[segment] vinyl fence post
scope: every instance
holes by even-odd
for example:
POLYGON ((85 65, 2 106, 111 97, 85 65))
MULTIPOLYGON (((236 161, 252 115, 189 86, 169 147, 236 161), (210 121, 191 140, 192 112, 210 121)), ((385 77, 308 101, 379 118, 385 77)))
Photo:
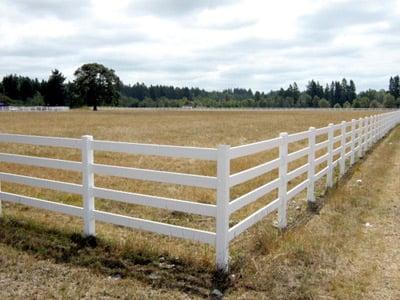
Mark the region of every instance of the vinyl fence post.
POLYGON ((327 187, 332 187, 333 185, 333 156, 334 136, 334 124, 330 123, 328 126, 328 156, 327 163, 328 167, 327 180, 327 187))
POLYGON ((307 189, 307 200, 310 204, 315 202, 315 196, 314 191, 315 185, 314 180, 315 182, 315 150, 316 134, 316 130, 313 126, 309 128, 308 137, 309 148, 308 159, 308 179, 309 181, 307 189))
POLYGON ((365 117, 365 143, 364 152, 366 153, 368 151, 369 147, 369 132, 370 126, 369 121, 369 117, 365 117))
POLYGON ((367 137, 367 150, 369 150, 371 146, 372 142, 372 117, 370 116, 371 117, 367 117, 368 124, 367 137))
POLYGON ((228 272, 229 268, 229 212, 230 190, 229 182, 230 170, 230 145, 221 145, 218 147, 217 164, 217 199, 216 204, 217 204, 216 227, 216 264, 217 270, 223 271, 224 273, 228 272))
POLYGON ((287 176, 288 154, 288 133, 284 132, 280 134, 279 155, 279 176, 280 180, 278 193, 280 204, 278 211, 278 226, 281 230, 287 226, 287 176))
MULTIPOLYGON (((0 198, 0 219, 3 215, 2 208, 2 203, 0 198)), ((0 193, 1 191, 1 180, 0 182, 0 193)))
POLYGON ((359 118, 358 123, 358 154, 358 158, 362 158, 363 155, 362 150, 363 132, 363 119, 361 118, 359 118))
POLYGON ((94 179, 94 175, 92 171, 92 167, 94 159, 93 151, 92 146, 93 137, 88 135, 82 137, 82 177, 83 195, 84 217, 84 236, 95 236, 95 221, 93 212, 95 208, 94 201, 93 193, 94 179))
POLYGON ((363 118, 363 138, 362 151, 362 155, 364 156, 367 150, 366 148, 367 142, 367 135, 368 129, 367 118, 365 118, 367 117, 363 118))
POLYGON ((382 137, 382 130, 383 120, 383 116, 379 116, 378 121, 378 131, 379 139, 383 138, 382 137))
POLYGON ((372 144, 376 144, 375 143, 377 139, 377 118, 375 114, 373 117, 373 127, 372 140, 372 144))
POLYGON ((354 152, 355 144, 355 126, 356 121, 357 120, 353 119, 351 121, 351 152, 350 161, 350 165, 353 165, 355 161, 355 150, 354 152))
POLYGON ((346 140, 346 123, 347 122, 343 121, 341 123, 341 154, 339 163, 340 167, 340 176, 343 176, 345 172, 345 160, 346 146, 345 148, 346 140))

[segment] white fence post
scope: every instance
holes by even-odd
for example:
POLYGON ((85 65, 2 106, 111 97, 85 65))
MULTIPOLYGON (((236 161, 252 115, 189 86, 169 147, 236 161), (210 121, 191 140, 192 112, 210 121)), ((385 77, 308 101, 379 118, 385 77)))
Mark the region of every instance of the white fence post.
POLYGON ((328 126, 328 155, 327 164, 328 168, 327 179, 327 187, 332 187, 333 185, 333 165, 332 167, 333 160, 333 156, 334 136, 334 124, 330 123, 328 126))
POLYGON ((358 123, 358 133, 357 138, 358 136, 358 158, 362 158, 362 148, 363 130, 363 119, 361 118, 359 118, 358 123))
POLYGON ((341 147, 339 164, 340 166, 340 176, 343 176, 345 172, 345 156, 346 150, 345 146, 346 142, 346 123, 347 122, 343 121, 341 123, 341 147))
POLYGON ((371 117, 367 117, 367 123, 368 121, 367 130, 367 143, 366 147, 368 151, 369 150, 371 146, 372 128, 372 119, 371 117))
MULTIPOLYGON (((0 216, 1 218, 3 214, 2 209, 2 203, 0 198, 0 216)), ((1 180, 0 182, 0 193, 1 191, 1 180)))
POLYGON ((371 118, 369 117, 367 117, 367 137, 366 150, 368 151, 370 147, 371 133, 371 118))
POLYGON ((229 261, 229 239, 228 235, 229 227, 229 212, 230 190, 229 182, 230 170, 230 145, 221 145, 218 147, 217 168, 217 178, 218 182, 217 189, 217 199, 216 204, 217 204, 216 227, 216 261, 217 269, 228 273, 229 261))
POLYGON ((372 125, 373 123, 372 128, 372 145, 375 144, 376 140, 376 116, 374 116, 376 115, 372 116, 372 125))
POLYGON ((362 158, 365 154, 366 150, 366 140, 367 124, 367 119, 365 118, 363 118, 362 123, 362 140, 361 149, 362 149, 361 154, 362 158))
POLYGON ((315 183, 314 185, 315 177, 315 150, 316 134, 316 130, 313 126, 309 128, 308 137, 309 150, 308 157, 308 179, 309 181, 307 189, 307 201, 313 203, 315 202, 315 196, 314 191, 315 183))
POLYGON ((280 134, 279 153, 279 176, 280 180, 278 193, 279 197, 280 204, 278 210, 278 227, 282 229, 287 226, 287 176, 288 154, 288 133, 284 132, 280 134))
POLYGON ((374 142, 375 136, 375 116, 371 116, 371 124, 372 122, 371 128, 372 126, 371 131, 371 147, 372 147, 375 141, 374 142))
POLYGON ((93 193, 94 181, 94 175, 92 171, 92 167, 94 158, 92 146, 93 137, 88 135, 82 137, 82 175, 83 195, 84 217, 84 236, 95 236, 95 221, 93 212, 95 208, 94 201, 93 193))
POLYGON ((353 165, 355 161, 355 150, 354 152, 355 144, 355 129, 356 121, 357 120, 353 119, 351 121, 351 152, 350 161, 350 165, 353 165))

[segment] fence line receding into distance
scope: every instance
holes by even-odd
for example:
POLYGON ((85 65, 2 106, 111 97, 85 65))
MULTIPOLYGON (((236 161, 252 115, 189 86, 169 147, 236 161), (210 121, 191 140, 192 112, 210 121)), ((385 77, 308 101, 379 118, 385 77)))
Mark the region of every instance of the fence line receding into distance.
POLYGON ((79 217, 84 219, 84 235, 95 235, 95 221, 99 221, 162 234, 209 244, 216 248, 216 267, 227 272, 229 263, 229 243, 241 233, 274 211, 278 211, 278 228, 287 227, 287 211, 290 200, 304 190, 307 190, 307 201, 311 203, 315 202, 315 183, 326 176, 326 187, 332 187, 334 170, 337 166, 341 177, 346 171, 346 164, 351 165, 390 130, 400 123, 400 111, 392 111, 386 113, 326 126, 322 128, 311 128, 307 131, 291 134, 281 133, 279 137, 255 143, 233 147, 222 145, 217 148, 201 148, 117 142, 94 140, 92 136, 84 136, 80 139, 32 136, 11 134, 0 134, 0 142, 59 147, 79 149, 82 154, 81 162, 5 153, 0 153, 0 162, 12 163, 81 172, 82 176, 82 184, 76 184, 0 172, 0 181, 26 185, 80 195, 83 199, 83 207, 74 206, 6 192, 0 190, 0 200, 13 202, 79 217), (206 176, 99 164, 94 162, 94 151, 122 152, 130 154, 185 158, 200 160, 215 161, 217 168, 216 176, 206 176), (94 174, 105 175, 212 189, 216 191, 216 204, 208 204, 96 187, 94 183, 94 174), (196 229, 101 211, 95 208, 95 198, 106 199, 216 218, 215 232, 196 229), (277 158, 234 174, 230 170, 231 160, 255 154, 277 148, 280 154, 277 158), (279 175, 274 179, 235 199, 230 199, 231 188, 260 176, 277 169, 279 175), (231 214, 276 190, 278 197, 233 226, 229 224, 231 214), (307 156, 307 163, 288 172, 289 163, 307 156), (289 153, 289 145, 303 140, 307 141, 307 147, 289 153), (304 174, 308 175, 306 179, 290 189, 288 183, 304 174), (326 150, 325 154, 316 157, 316 153, 321 150, 326 150), (316 172, 319 166, 324 162, 327 166, 316 172), (328 137, 317 143, 317 137, 328 137))

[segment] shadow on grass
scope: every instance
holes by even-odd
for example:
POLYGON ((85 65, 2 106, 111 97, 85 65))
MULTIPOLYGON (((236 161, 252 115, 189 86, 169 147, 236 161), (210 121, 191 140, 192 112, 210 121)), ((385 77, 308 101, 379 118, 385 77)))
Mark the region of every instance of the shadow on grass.
POLYGON ((212 288, 218 288, 223 291, 228 287, 224 276, 206 269, 190 265, 185 265, 181 260, 168 257, 159 257, 150 253, 140 253, 127 249, 119 247, 111 242, 95 237, 84 237, 79 233, 66 232, 47 228, 31 220, 19 220, 7 215, 0 219, 0 243, 7 245, 32 255, 39 259, 50 259, 57 263, 69 264, 90 269, 96 272, 115 279, 124 278, 133 278, 149 284, 155 288, 165 288, 178 290, 203 297, 208 297, 212 288))

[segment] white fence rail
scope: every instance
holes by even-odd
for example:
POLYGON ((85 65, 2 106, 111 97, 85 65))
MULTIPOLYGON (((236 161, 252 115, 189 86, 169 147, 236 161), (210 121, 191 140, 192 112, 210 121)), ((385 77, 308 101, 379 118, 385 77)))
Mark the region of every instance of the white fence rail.
POLYGON ((71 109, 67 106, 0 106, 0 112, 4 111, 7 112, 40 112, 44 111, 59 112, 69 111, 71 109))
POLYGON ((95 140, 90 136, 84 136, 80 139, 43 137, 9 134, 0 134, 0 142, 60 147, 79 149, 82 154, 81 162, 36 157, 4 153, 0 153, 0 162, 12 163, 82 172, 82 185, 0 172, 0 181, 27 185, 81 195, 83 199, 83 207, 74 206, 0 191, 0 200, 17 203, 84 218, 84 235, 95 235, 95 221, 99 221, 201 242, 216 246, 216 264, 219 269, 228 270, 230 241, 273 211, 278 211, 278 225, 281 229, 287 226, 287 211, 289 201, 303 190, 307 190, 307 200, 311 203, 315 201, 314 191, 316 182, 326 176, 326 187, 332 187, 334 170, 338 165, 340 177, 346 172, 346 161, 351 165, 390 130, 400 122, 400 111, 393 111, 351 121, 316 129, 312 127, 307 131, 291 134, 283 133, 277 138, 235 147, 222 145, 217 148, 201 148, 102 141, 95 140), (94 163, 94 151, 106 151, 145 155, 153 155, 215 161, 217 165, 217 176, 207 176, 106 165, 94 163), (206 204, 183 200, 141 194, 96 187, 94 183, 94 174, 99 174, 212 189, 216 190, 216 204, 206 204), (216 219, 216 232, 206 231, 95 210, 95 198, 98 198, 212 217, 216 219), (231 160, 251 155, 278 148, 279 154, 277 158, 240 172, 231 175, 230 168, 231 160), (278 190, 278 197, 274 200, 231 227, 229 225, 230 215, 275 190, 278 190), (267 173, 276 169, 279 175, 267 183, 235 199, 230 199, 230 188, 267 173), (307 156, 307 163, 288 172, 289 163, 307 156), (307 146, 302 149, 289 153, 289 145, 302 140, 306 141, 307 146), (307 173, 307 178, 288 191, 289 182, 307 173), (326 153, 316 158, 317 151, 326 149, 326 153), (326 161, 326 166, 317 172, 317 167, 326 161), (326 136, 325 140, 316 143, 317 139, 326 136), (340 142, 338 147, 333 147, 340 142))

